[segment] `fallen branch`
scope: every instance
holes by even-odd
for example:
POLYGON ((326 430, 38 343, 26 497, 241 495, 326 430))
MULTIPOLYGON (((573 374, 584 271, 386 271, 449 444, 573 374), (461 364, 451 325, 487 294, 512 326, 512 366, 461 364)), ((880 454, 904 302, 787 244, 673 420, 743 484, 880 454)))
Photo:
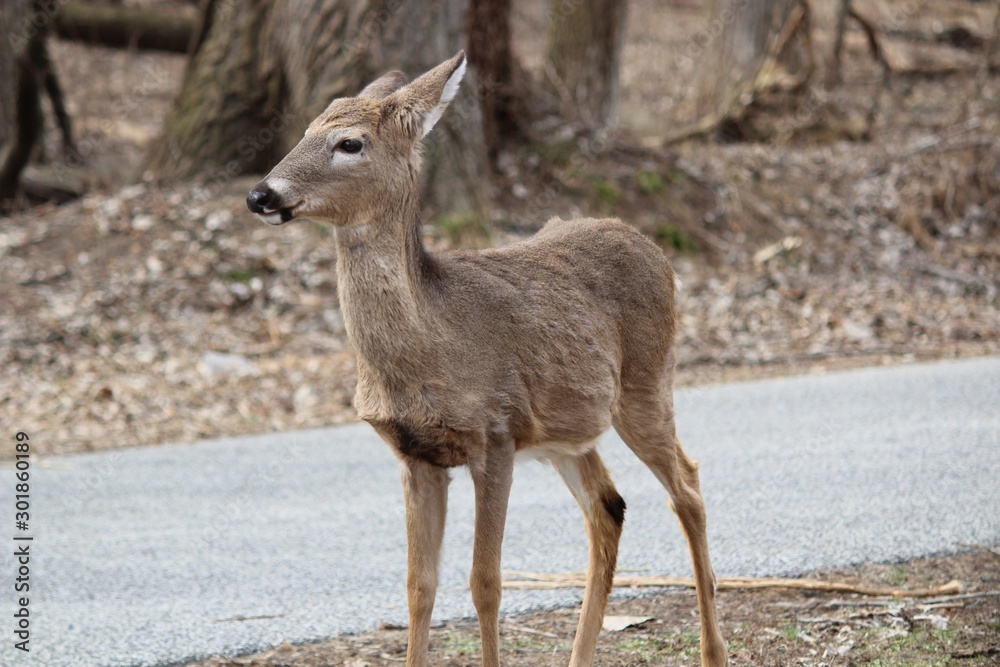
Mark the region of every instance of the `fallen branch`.
MULTIPOLYGON (((902 598, 931 597, 961 593, 962 584, 957 579, 936 587, 920 589, 891 589, 809 579, 732 577, 717 579, 717 590, 743 590, 775 588, 807 590, 829 592, 850 593, 869 596, 902 598)), ((583 588, 586 583, 585 575, 580 573, 551 574, 515 571, 507 571, 506 575, 520 577, 516 580, 504 579, 503 588, 516 589, 547 590, 565 588, 583 588)), ((695 588, 694 578, 689 577, 646 576, 642 577, 615 577, 613 585, 617 587, 637 588, 642 587, 674 587, 695 588)))
POLYGON ((555 639, 559 639, 563 638, 556 634, 531 628, 511 622, 507 619, 504 623, 505 630, 535 635, 555 639))
POLYGON ((985 591, 983 592, 955 595, 928 600, 924 606, 929 606, 937 604, 944 604, 957 601, 986 597, 993 597, 1000 596, 1000 591, 985 591))
POLYGON ((99 44, 110 47, 148 49, 182 53, 187 53, 197 28, 196 21, 188 15, 143 7, 89 5, 76 2, 71 2, 62 6, 56 15, 54 25, 56 34, 63 39, 99 44))

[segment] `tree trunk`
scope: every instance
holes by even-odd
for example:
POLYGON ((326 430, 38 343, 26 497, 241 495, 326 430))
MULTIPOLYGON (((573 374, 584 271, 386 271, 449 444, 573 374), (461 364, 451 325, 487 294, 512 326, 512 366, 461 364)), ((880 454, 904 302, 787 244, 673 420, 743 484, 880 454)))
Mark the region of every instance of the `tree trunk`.
MULTIPOLYGON (((484 219, 488 213, 490 194, 489 178, 490 172, 479 98, 478 73, 469 70, 455 99, 434 130, 425 140, 425 174, 423 200, 425 218, 471 215, 484 219)), ((381 72, 390 69, 404 69, 414 75, 423 73, 454 55, 465 43, 469 6, 468 0, 416 0, 402 5, 393 21, 386 24, 382 37, 382 47, 373 64, 374 71, 381 72)))
POLYGON ((200 173, 217 182, 226 182, 241 173, 263 171, 281 155, 288 146, 288 139, 283 146, 275 132, 287 127, 287 105, 282 98, 282 82, 277 65, 264 49, 270 32, 268 25, 273 3, 266 0, 208 0, 201 20, 210 25, 187 67, 183 86, 159 140, 152 146, 148 159, 150 167, 164 180, 181 179, 200 173), (277 127, 267 127, 271 117, 279 118, 277 127))
POLYGON ((469 61, 478 74, 479 96, 486 142, 491 162, 495 160, 498 150, 507 142, 523 137, 526 133, 522 127, 528 123, 522 74, 517 65, 511 47, 511 0, 472 0, 468 28, 468 53, 469 61))
POLYGON ((623 0, 553 0, 547 46, 548 82, 561 99, 564 117, 583 123, 589 129, 600 129, 613 126, 617 119, 619 72, 626 24, 627 2, 623 0))
POLYGON ((699 85, 699 109, 701 117, 724 118, 741 98, 752 92, 762 68, 777 48, 794 9, 801 0, 713 0, 708 35, 715 43, 708 50, 702 78, 699 85))
MULTIPOLYGON (((199 35, 181 92, 163 134, 150 151, 149 166, 164 180, 200 175, 213 182, 226 181, 239 174, 265 172, 298 141, 307 125, 336 97, 355 95, 364 85, 389 69, 401 69, 414 76, 450 57, 462 46, 468 0, 436 0, 407 2, 395 0, 206 0, 199 35)), ((429 137, 425 173, 431 185, 426 202, 437 213, 485 213, 488 191, 486 154, 474 76, 470 76, 449 111, 429 137)))
POLYGON ((41 135, 43 124, 40 95, 45 76, 44 65, 48 62, 45 51, 44 30, 47 6, 32 0, 0 0, 0 75, 0 99, 4 100, 0 108, 0 200, 11 200, 17 194, 21 173, 28 162, 33 148, 41 135))

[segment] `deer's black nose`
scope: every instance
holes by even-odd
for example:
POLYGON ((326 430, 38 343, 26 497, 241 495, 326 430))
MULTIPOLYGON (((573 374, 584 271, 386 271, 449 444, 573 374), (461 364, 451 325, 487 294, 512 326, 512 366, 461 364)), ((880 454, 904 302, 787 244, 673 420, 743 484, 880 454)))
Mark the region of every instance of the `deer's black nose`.
POLYGON ((247 198, 247 205, 250 211, 256 214, 264 214, 273 212, 280 207, 280 195, 263 183, 253 189, 249 194, 247 198))

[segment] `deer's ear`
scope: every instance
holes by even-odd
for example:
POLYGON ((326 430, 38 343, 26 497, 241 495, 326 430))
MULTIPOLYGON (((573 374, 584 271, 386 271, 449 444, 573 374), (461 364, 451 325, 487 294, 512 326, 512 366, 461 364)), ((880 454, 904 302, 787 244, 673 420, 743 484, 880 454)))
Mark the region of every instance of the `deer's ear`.
POLYGON ((381 100, 385 98, 402 87, 407 83, 407 78, 405 74, 399 71, 390 71, 364 88, 357 97, 362 97, 381 100))
POLYGON ((464 51, 460 51, 456 56, 431 70, 385 98, 385 111, 396 116, 404 131, 416 140, 425 137, 441 117, 448 105, 455 98, 466 69, 466 59, 464 51))

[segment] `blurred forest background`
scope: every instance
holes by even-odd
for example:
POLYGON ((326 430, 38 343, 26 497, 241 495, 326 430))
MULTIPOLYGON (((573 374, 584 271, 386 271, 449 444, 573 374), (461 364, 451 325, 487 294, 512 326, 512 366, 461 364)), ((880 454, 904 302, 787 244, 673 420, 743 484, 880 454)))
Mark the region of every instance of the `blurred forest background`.
POLYGON ((244 194, 298 139, 306 125, 333 97, 353 94, 381 73, 398 67, 413 77, 465 47, 473 67, 459 97, 427 142, 424 240, 432 249, 505 243, 530 234, 552 216, 617 216, 643 230, 669 253, 683 283, 678 344, 680 385, 858 365, 1000 352, 1000 2, 980 0, 550 0, 117 0, 0 0, 0 361, 0 417, 36 434, 47 452, 74 451, 322 425, 352 420, 353 358, 338 311, 331 230, 307 223, 268 229, 245 211, 244 194))

